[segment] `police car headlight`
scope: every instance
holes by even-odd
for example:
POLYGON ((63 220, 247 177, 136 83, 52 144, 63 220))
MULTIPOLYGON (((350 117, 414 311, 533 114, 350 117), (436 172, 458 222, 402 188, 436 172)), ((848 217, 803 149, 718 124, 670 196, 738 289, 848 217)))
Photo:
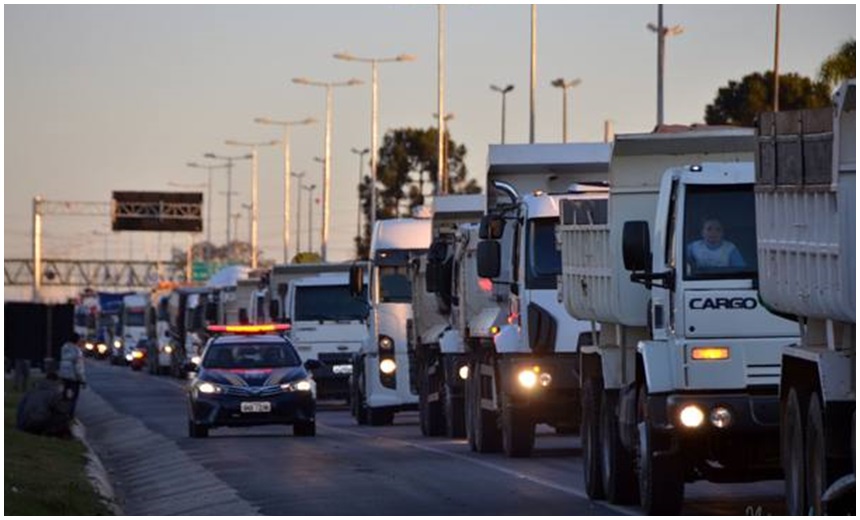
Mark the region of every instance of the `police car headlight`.
POLYGON ((207 394, 211 394, 218 393, 221 391, 220 387, 209 382, 202 382, 197 385, 197 390, 202 393, 207 394))
POLYGON ((281 384, 280 386, 283 391, 290 392, 311 392, 313 389, 313 383, 309 380, 305 379, 305 380, 294 381, 287 383, 281 384))
POLYGON ((389 375, 395 372, 396 368, 396 364, 394 360, 390 359, 384 359, 380 362, 379 367, 380 371, 384 374, 389 375))

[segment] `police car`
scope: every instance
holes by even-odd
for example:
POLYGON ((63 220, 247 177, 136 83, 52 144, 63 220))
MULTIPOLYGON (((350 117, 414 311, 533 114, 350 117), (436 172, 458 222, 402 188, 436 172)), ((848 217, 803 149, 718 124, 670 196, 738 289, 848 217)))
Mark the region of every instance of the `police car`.
POLYGON ((209 333, 215 335, 209 342, 199 359, 195 359, 197 371, 188 388, 189 404, 188 428, 190 437, 207 437, 210 428, 275 424, 292 425, 294 436, 315 436, 315 384, 309 372, 322 366, 318 360, 309 360, 302 365, 300 358, 292 344, 282 334, 290 328, 287 324, 262 325, 209 326, 209 333))

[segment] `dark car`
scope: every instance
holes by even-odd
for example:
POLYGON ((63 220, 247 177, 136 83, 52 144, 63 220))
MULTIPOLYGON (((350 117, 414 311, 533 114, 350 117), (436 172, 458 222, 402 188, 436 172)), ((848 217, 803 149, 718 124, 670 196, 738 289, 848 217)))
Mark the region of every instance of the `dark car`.
POLYGON ((279 334, 264 334, 268 331, 282 332, 288 328, 284 325, 266 327, 254 326, 230 326, 210 327, 210 332, 220 334, 209 341, 198 364, 196 377, 191 381, 189 388, 189 416, 188 425, 190 437, 207 437, 209 429, 222 426, 249 426, 275 424, 292 425, 294 436, 315 436, 315 384, 308 371, 320 367, 319 361, 310 360, 303 366, 297 352, 288 339, 279 334))

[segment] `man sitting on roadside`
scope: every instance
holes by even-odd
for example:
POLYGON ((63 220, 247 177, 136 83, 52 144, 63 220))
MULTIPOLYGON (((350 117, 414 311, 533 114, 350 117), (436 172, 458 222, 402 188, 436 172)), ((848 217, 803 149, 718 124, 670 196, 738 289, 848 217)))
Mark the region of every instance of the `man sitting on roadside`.
POLYGON ((33 434, 66 437, 70 436, 69 404, 63 397, 62 390, 56 372, 49 372, 44 379, 40 381, 22 397, 17 410, 17 429, 33 434))

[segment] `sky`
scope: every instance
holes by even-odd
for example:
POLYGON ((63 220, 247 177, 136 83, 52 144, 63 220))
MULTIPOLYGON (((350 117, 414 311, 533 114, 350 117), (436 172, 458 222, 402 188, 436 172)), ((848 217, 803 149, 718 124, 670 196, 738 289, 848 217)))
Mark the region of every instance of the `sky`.
MULTIPOLYGON (((253 123, 255 116, 289 121, 313 117, 322 123, 294 129, 291 136, 292 171, 306 172, 305 182, 321 185, 322 167, 314 158, 324 156, 325 89, 292 84, 292 78, 305 77, 320 81, 365 80, 362 86, 335 89, 333 107, 330 261, 351 259, 356 220, 359 159, 350 149, 370 147, 370 65, 336 60, 331 55, 342 50, 363 57, 385 58, 407 53, 417 56, 415 62, 379 65, 379 141, 389 128, 434 126, 437 109, 437 7, 433 5, 231 5, 139 6, 8 5, 4 7, 5 50, 4 117, 4 258, 29 258, 32 254, 32 200, 36 194, 53 201, 109 201, 113 190, 205 191, 206 171, 186 167, 188 161, 206 162, 202 154, 241 155, 248 150, 224 145, 224 140, 263 141, 281 138, 280 128, 253 123)), ((602 141, 605 120, 610 120, 616 133, 651 131, 656 119, 656 37, 645 26, 657 18, 657 5, 540 5, 537 10, 536 143, 562 141, 562 91, 549 85, 557 77, 583 81, 568 93, 570 141, 602 141)), ((446 103, 452 139, 466 145, 468 173, 483 185, 488 145, 500 140, 501 98, 489 85, 515 85, 507 100, 506 142, 529 142, 530 9, 528 5, 448 5, 445 11, 446 103)), ((669 5, 664 6, 664 24, 683 26, 683 33, 667 40, 665 87, 665 122, 684 124, 703 122, 704 108, 730 79, 773 68, 774 5, 669 5)), ((814 77, 823 59, 856 33, 856 5, 783 5, 779 70, 814 77)), ((154 233, 109 233, 109 218, 47 216, 44 221, 44 258, 115 259, 156 259, 158 240, 154 233)), ((283 162, 280 147, 260 150, 260 245, 264 258, 283 260, 283 162)), ((238 237, 247 241, 249 222, 240 205, 250 203, 250 164, 238 162, 233 173, 233 212, 241 211, 238 237)), ((218 244, 226 239, 226 174, 214 171, 211 238, 218 244)), ((161 258, 167 258, 169 247, 185 247, 188 235, 163 235, 161 258)), ((319 249, 320 212, 314 207, 313 248, 319 249)), ((307 197, 302 198, 302 243, 307 246, 307 197)))

